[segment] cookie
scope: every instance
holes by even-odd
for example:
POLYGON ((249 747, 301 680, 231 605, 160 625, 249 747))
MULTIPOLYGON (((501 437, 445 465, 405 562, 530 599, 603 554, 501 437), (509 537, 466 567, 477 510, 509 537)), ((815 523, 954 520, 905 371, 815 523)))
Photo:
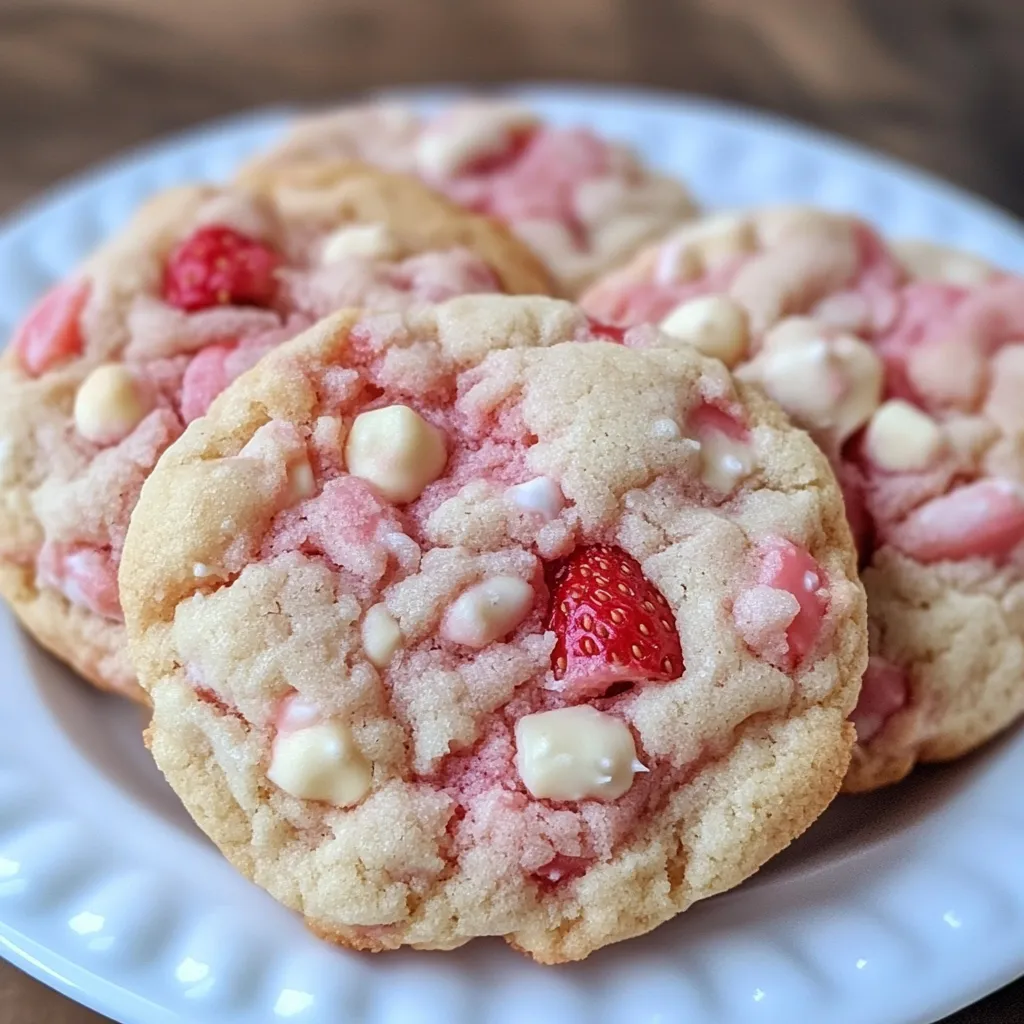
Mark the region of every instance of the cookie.
POLYGON ((362 160, 388 169, 416 174, 466 208, 496 217, 510 227, 548 265, 564 296, 575 296, 592 278, 629 258, 640 246, 694 215, 693 203, 683 185, 644 166, 634 152, 581 127, 571 128, 546 124, 526 107, 506 101, 476 99, 453 104, 436 116, 422 117, 408 107, 383 103, 346 108, 299 119, 276 147, 256 159, 242 175, 312 158, 339 157, 362 160))
POLYGON ((696 901, 735 886, 806 828, 832 799, 846 770, 855 730, 849 723, 866 657, 865 603, 837 483, 815 445, 754 389, 734 384, 722 365, 687 348, 627 349, 570 304, 555 299, 471 296, 403 315, 340 313, 265 357, 171 447, 145 485, 127 538, 120 582, 133 656, 153 705, 150 751, 191 814, 233 864, 331 940, 361 949, 454 948, 477 936, 497 935, 542 962, 563 962, 653 928, 696 901))
POLYGON ((546 273, 529 251, 498 225, 455 207, 417 181, 350 164, 322 164, 262 175, 247 186, 183 188, 165 193, 147 205, 128 227, 70 278, 47 294, 16 331, 0 369, 0 591, 35 637, 97 685, 142 699, 127 657, 116 579, 117 566, 129 517, 142 483, 162 452, 230 380, 255 363, 262 353, 340 307, 363 304, 391 310, 474 291, 535 292, 549 287, 546 273))
POLYGON ((596 285, 582 301, 591 313, 618 324, 659 321, 665 330, 720 358, 780 402, 829 454, 842 481, 868 594, 872 655, 855 721, 860 737, 845 788, 852 791, 872 789, 902 779, 918 761, 945 761, 967 754, 1024 713, 1024 616, 1024 424, 1019 401, 1024 383, 1024 281, 995 270, 976 257, 924 243, 901 244, 891 252, 867 226, 849 218, 792 208, 723 215, 684 230, 596 285))

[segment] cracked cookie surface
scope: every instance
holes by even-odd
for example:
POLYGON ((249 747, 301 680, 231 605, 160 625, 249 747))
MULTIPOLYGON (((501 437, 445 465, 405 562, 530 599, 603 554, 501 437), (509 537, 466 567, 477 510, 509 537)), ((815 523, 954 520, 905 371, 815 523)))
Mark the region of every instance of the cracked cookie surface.
POLYGON ((735 886, 806 828, 832 800, 847 768, 854 729, 849 723, 866 657, 864 598, 838 487, 822 454, 771 403, 689 348, 625 347, 567 302, 469 295, 423 311, 333 316, 262 359, 171 447, 145 485, 126 543, 120 582, 134 658, 155 710, 148 739, 156 761, 196 820, 234 864, 329 939, 357 948, 454 948, 479 935, 498 935, 544 963, 580 959, 602 946, 650 930, 698 900, 735 886))
POLYGON ((337 308, 354 305, 396 309, 475 291, 535 292, 549 288, 547 276, 530 252, 498 225, 459 209, 415 180, 356 165, 320 162, 266 173, 246 186, 171 189, 145 205, 128 227, 92 257, 72 278, 51 290, 19 326, 0 364, 0 591, 35 637, 97 685, 143 700, 128 660, 115 576, 129 516, 142 483, 161 453, 231 380, 254 364, 262 354, 337 308))
POLYGON ((855 720, 859 736, 846 789, 871 790, 903 778, 918 761, 941 761, 963 756, 1024 714, 1024 423, 1019 402, 1024 382, 1024 280, 999 272, 973 256, 926 243, 885 244, 864 223, 802 207, 718 215, 678 232, 595 285, 581 302, 594 315, 618 325, 655 321, 671 334, 727 362, 739 376, 764 389, 813 434, 834 465, 843 487, 868 595, 872 654, 855 720))
POLYGON ((573 297, 597 275, 628 259, 639 247, 694 215, 694 204, 682 184, 645 166, 634 152, 583 127, 570 127, 546 123, 525 106, 497 99, 455 102, 434 116, 421 116, 402 105, 381 103, 345 108, 298 119, 280 143, 254 160, 242 176, 312 158, 354 158, 392 170, 415 174, 466 208, 495 217, 507 225, 545 262, 559 285, 559 293, 573 297))

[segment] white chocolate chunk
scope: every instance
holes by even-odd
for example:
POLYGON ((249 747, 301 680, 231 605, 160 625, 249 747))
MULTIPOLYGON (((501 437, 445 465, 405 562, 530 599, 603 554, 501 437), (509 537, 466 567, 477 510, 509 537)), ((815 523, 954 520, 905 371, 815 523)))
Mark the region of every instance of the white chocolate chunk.
POLYGON ((701 435, 701 475, 704 483, 715 490, 724 493, 730 493, 739 482, 751 474, 755 465, 754 452, 749 444, 730 437, 718 430, 709 430, 701 435))
POLYGON ((371 766, 356 745, 350 729, 343 723, 334 719, 291 731, 279 733, 274 741, 270 766, 267 772, 268 779, 282 790, 299 799, 321 801, 340 807, 349 807, 359 802, 369 790, 372 777, 371 766))
POLYGON ((795 203, 787 203, 761 209, 756 215, 756 231, 761 245, 766 248, 771 248, 779 244, 787 235, 816 229, 833 230, 840 221, 836 214, 823 211, 813 207, 795 203))
POLYGON ((747 315, 742 306, 725 296, 711 295, 690 300, 680 304, 661 321, 660 327, 662 331, 691 345, 707 355, 719 359, 729 367, 734 366, 745 354, 749 337, 747 315))
POLYGON ((648 770, 638 762, 632 733, 623 720, 585 705, 526 715, 516 723, 516 763, 519 774, 528 791, 536 798, 572 801, 587 799, 615 800, 631 788, 636 773, 648 770))
POLYGON ((449 177, 456 174, 468 165, 484 157, 499 154, 508 146, 513 135, 517 132, 529 129, 537 123, 537 117, 527 109, 513 105, 499 106, 489 105, 485 107, 469 106, 455 112, 451 118, 422 135, 416 146, 415 159, 419 172, 428 178, 436 179, 449 177))
POLYGON ((795 316, 783 319, 769 329, 764 336, 762 347, 764 351, 779 351, 786 348, 794 348, 821 341, 825 336, 827 329, 817 318, 795 316))
MULTIPOLYGON (((317 483, 309 457, 307 445, 294 427, 277 420, 272 420, 258 428, 239 453, 240 457, 259 459, 269 464, 278 472, 283 471, 285 476, 285 485, 282 490, 281 499, 283 507, 289 507, 314 496, 317 491, 317 483)), ((225 519, 222 529, 233 529, 225 519)))
POLYGON ((425 488, 442 474, 447 460, 444 438, 441 431, 431 425, 412 409, 403 405, 393 405, 361 414, 354 421, 346 445, 346 462, 350 474, 368 481, 388 500, 404 504, 416 500, 425 488))
POLYGON ((345 226, 338 229, 326 237, 321 244, 320 259, 323 264, 331 264, 346 258, 356 256, 384 259, 396 256, 398 251, 397 242, 385 223, 371 223, 345 226))
POLYGON ((834 294, 825 298, 814 307, 814 318, 835 329, 849 333, 860 334, 869 330, 872 325, 872 309, 864 297, 854 291, 834 294))
POLYGON ((667 417, 656 419, 651 425, 651 434, 656 438, 664 440, 677 440, 681 438, 682 434, 680 427, 676 421, 667 417))
POLYGON ((557 482, 548 477, 538 477, 510 487, 506 490, 506 496, 522 511, 537 514, 546 521, 554 519, 565 506, 565 498, 557 482))
POLYGON ((402 637, 399 625, 382 602, 371 607, 367 612, 363 622, 361 631, 363 650, 372 664, 379 668, 386 668, 402 645, 402 637))
POLYGON ((965 252, 926 241, 909 240, 893 243, 893 249, 907 271, 916 278, 968 287, 976 287, 995 277, 996 269, 981 258, 965 252))
POLYGON ((307 454, 303 453, 298 453, 287 465, 288 489, 288 498, 289 504, 295 504, 313 497, 316 493, 316 483, 314 473, 307 454))
POLYGON ((442 636, 451 642, 478 649, 506 636, 515 629, 531 610, 535 599, 534 591, 531 585, 518 577, 503 575, 489 578, 465 591, 448 609, 443 620, 441 630, 442 636))
POLYGON ((75 398, 73 415, 76 428, 83 437, 97 444, 107 445, 116 443, 128 436, 152 408, 145 400, 129 371, 120 364, 106 364, 96 368, 88 375, 79 388, 75 398))
POLYGON ((868 425, 865 437, 866 450, 872 461, 882 469, 894 472, 915 472, 928 468, 940 454, 944 445, 943 429, 929 416, 909 403, 901 400, 889 400, 876 411, 868 425))
POLYGON ((803 321, 784 334, 768 334, 763 352, 739 374, 743 379, 754 380, 804 428, 820 434, 828 434, 834 443, 841 443, 868 421, 881 402, 884 373, 881 359, 868 345, 854 337, 846 335, 830 338, 820 334, 807 339, 803 321))
POLYGON ((686 282, 694 279, 702 273, 703 267, 700 257, 694 248, 688 245, 682 240, 669 240, 658 249, 654 270, 655 283, 666 285, 686 282))
POLYGON ((716 267, 754 249, 756 245, 756 235, 750 218, 746 214, 726 212, 701 219, 680 229, 661 247, 656 267, 657 283, 668 284, 690 280, 705 271, 716 267))

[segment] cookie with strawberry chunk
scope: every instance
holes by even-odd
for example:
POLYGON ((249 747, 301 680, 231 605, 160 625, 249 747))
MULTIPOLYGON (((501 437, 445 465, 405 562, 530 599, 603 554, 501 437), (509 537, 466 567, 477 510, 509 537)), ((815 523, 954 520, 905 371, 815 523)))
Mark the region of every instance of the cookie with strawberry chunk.
POLYGON ((1020 400, 1024 383, 1024 280, 1000 272, 975 256, 926 243, 900 243, 889 249, 869 227, 852 219, 807 209, 781 208, 713 217, 675 234, 597 284, 582 300, 587 310, 618 327, 657 321, 667 333, 725 361, 739 376, 761 387, 817 438, 841 479, 868 593, 872 654, 854 721, 860 738, 845 788, 864 791, 900 780, 920 761, 946 761, 968 753, 1024 714, 1024 622, 1016 609, 1024 594, 1024 427, 1020 400))
POLYGON ((128 227, 67 280, 49 291, 15 331, 0 366, 0 591, 35 637, 97 685, 143 699, 127 657, 116 575, 128 521, 142 483, 163 450, 206 410, 217 394, 265 352, 340 307, 363 306, 395 310, 471 292, 537 292, 550 288, 544 270, 524 246, 490 220, 467 213, 414 180, 351 164, 321 163, 263 175, 244 187, 193 187, 166 192, 148 204, 128 227))
POLYGON ((598 947, 648 931, 699 900, 737 885, 806 828, 834 797, 847 767, 855 730, 849 722, 866 658, 865 604, 838 486, 817 447, 756 391, 734 383, 722 365, 686 348, 627 349, 570 304, 555 299, 471 295, 403 316, 344 313, 270 353, 172 446, 145 485, 127 537, 120 582, 133 656, 154 708, 148 743, 158 764, 195 819, 235 865, 332 941, 362 949, 454 948, 478 936, 497 935, 544 963, 583 958, 598 947))
POLYGON ((524 105, 500 99, 473 99, 452 104, 434 116, 424 116, 395 103, 381 103, 345 108, 298 119, 281 142, 258 157, 243 171, 243 176, 313 158, 350 158, 418 176, 468 209, 493 216, 508 225, 546 263, 564 295, 575 296, 596 276, 629 258, 639 247, 694 215, 694 204, 682 184, 643 165, 634 152, 583 127, 565 127, 546 123, 524 105))

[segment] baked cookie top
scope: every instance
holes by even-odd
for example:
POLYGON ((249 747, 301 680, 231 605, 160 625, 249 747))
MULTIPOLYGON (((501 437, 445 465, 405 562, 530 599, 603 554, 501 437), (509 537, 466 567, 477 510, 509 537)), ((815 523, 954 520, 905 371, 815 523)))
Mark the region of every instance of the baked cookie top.
POLYGON ((124 651, 116 571, 128 519, 143 480, 162 452, 233 378, 255 363, 263 353, 340 307, 354 305, 393 309, 479 291, 535 292, 549 287, 546 273, 530 252, 495 222, 463 211, 415 180, 356 165, 335 162, 265 173, 244 186, 179 188, 160 195, 142 209, 129 226, 71 277, 48 292, 15 332, 0 368, 0 589, 39 638, 98 684, 137 693, 124 651))
POLYGON ((549 125, 524 106, 506 101, 477 99, 454 103, 436 116, 424 117, 401 105, 382 103, 345 108, 298 119, 281 143, 256 159, 242 175, 311 158, 353 158, 394 170, 416 174, 466 208, 493 216, 505 223, 546 262, 564 295, 574 296, 597 275, 628 259, 638 247, 694 215, 693 203, 683 185, 644 166, 634 152, 585 128, 549 125))
POLYGON ((994 270, 976 257, 925 243, 904 243, 890 250, 867 226, 853 219, 805 208, 776 208, 714 217, 677 232, 598 284, 581 300, 590 313, 616 324, 660 322, 664 331, 724 360, 743 379, 758 385, 814 435, 837 469, 860 554, 869 601, 872 656, 855 719, 860 740, 847 788, 869 789, 902 778, 916 761, 953 758, 975 747, 1024 712, 1024 622, 1017 610, 1024 595, 1024 413, 1024 280, 994 270))
POLYGON ((818 448, 757 391, 734 383, 723 366, 686 347, 628 348, 570 304, 554 299, 469 296, 406 314, 337 314, 265 357, 171 447, 144 486, 125 546, 120 587, 136 666, 153 704, 150 750, 191 813, 233 863, 331 939, 360 948, 455 947, 479 935, 499 935, 541 961, 564 961, 652 928, 695 901, 738 884, 809 825, 835 795, 847 766, 854 731, 849 722, 866 656, 864 600, 838 486, 818 448))

